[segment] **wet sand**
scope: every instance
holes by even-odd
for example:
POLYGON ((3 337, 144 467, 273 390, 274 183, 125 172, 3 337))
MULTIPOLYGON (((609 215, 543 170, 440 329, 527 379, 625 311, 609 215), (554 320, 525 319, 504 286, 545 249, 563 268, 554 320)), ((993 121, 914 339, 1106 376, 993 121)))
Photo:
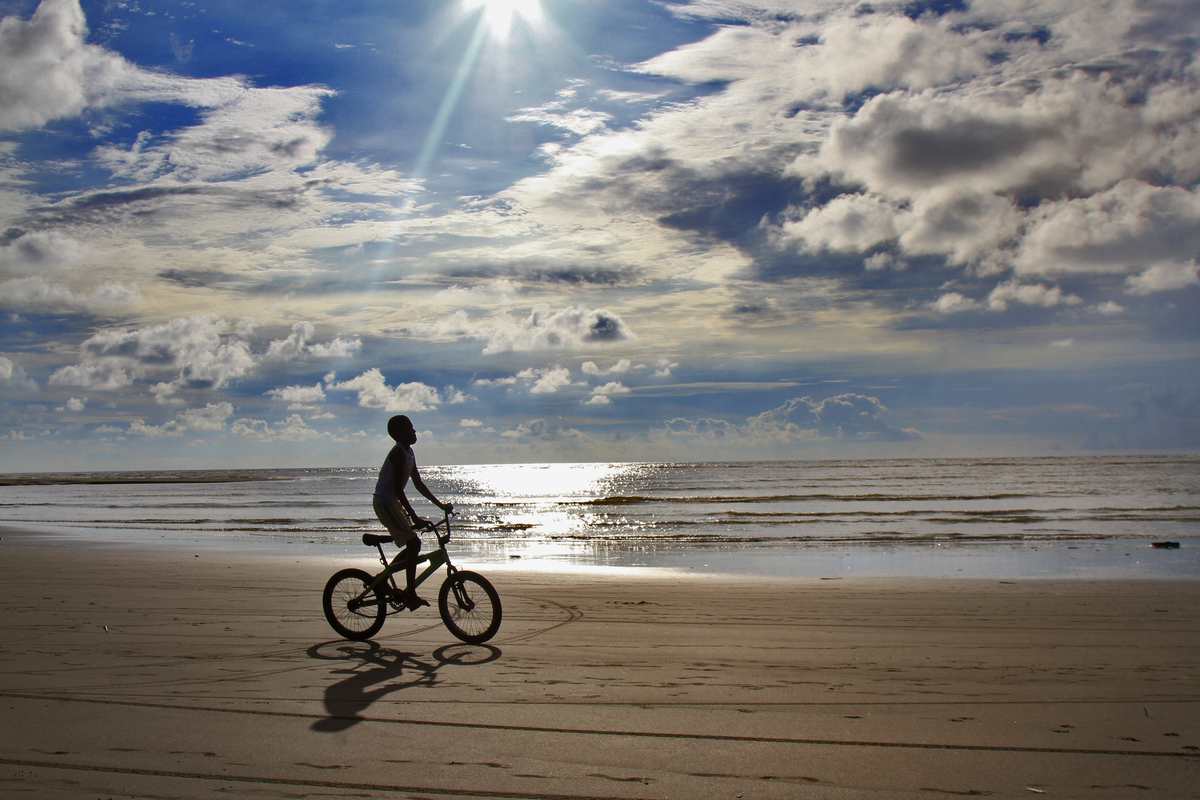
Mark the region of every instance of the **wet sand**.
POLYGON ((84 547, 5 532, 0 545, 0 705, 0 792, 6 797, 316 797, 719 798, 1029 796, 1120 798, 1200 797, 1200 582, 811 579, 781 582, 689 577, 491 572, 504 601, 505 623, 489 646, 456 645, 431 608, 391 618, 373 643, 336 640, 320 613, 320 587, 341 562, 118 547, 84 547))

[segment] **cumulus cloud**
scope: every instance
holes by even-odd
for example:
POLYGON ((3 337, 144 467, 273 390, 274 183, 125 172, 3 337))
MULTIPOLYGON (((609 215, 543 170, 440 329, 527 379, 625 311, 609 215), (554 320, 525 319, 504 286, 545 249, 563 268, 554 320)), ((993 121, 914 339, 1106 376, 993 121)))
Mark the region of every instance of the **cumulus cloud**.
POLYGON ((524 386, 530 394, 552 394, 557 393, 559 389, 573 385, 570 370, 559 365, 555 365, 551 367, 541 368, 534 367, 523 369, 514 375, 491 379, 475 379, 474 384, 481 387, 504 386, 510 387, 520 385, 524 386))
POLYGON ((794 398, 774 408, 746 418, 741 424, 722 419, 706 418, 694 420, 678 418, 667 421, 663 430, 668 436, 728 441, 748 446, 792 444, 810 441, 833 440, 857 442, 893 442, 919 439, 922 435, 916 429, 898 427, 889 421, 889 411, 877 397, 853 393, 844 393, 819 400, 806 396, 794 398))
POLYGON ((1200 284, 1200 268, 1195 261, 1191 263, 1166 263, 1154 264, 1142 272, 1127 279, 1127 285, 1129 293, 1141 295, 1180 289, 1200 284))
POLYGON ((224 429, 225 422, 233 413, 233 407, 231 403, 223 401, 215 403, 210 403, 201 408, 188 409, 179 413, 176 419, 179 425, 189 430, 206 431, 218 431, 224 429))
POLYGON ((37 389, 37 384, 25 372, 21 365, 8 357, 0 356, 0 386, 12 387, 28 391, 33 391, 37 389))
POLYGON ((57 385, 80 386, 97 389, 113 389, 128 385, 135 379, 152 373, 175 372, 174 389, 165 389, 163 393, 170 394, 180 387, 219 389, 252 371, 257 363, 248 343, 242 336, 244 329, 229 321, 209 316, 196 316, 138 328, 114 328, 101 330, 84 341, 80 347, 81 363, 60 368, 51 375, 50 382, 57 385))
POLYGON ((1005 311, 1011 303, 1048 308, 1063 305, 1077 305, 1082 302, 1079 297, 1065 293, 1058 287, 1039 284, 1022 284, 1015 280, 1010 280, 997 285, 988 296, 988 309, 995 311, 1005 311))
POLYGON ((737 424, 718 418, 701 418, 697 419, 679 418, 671 418, 664 423, 664 430, 668 435, 713 440, 735 440, 741 438, 743 433, 737 424))
POLYGON ((980 304, 958 292, 945 292, 929 305, 933 310, 943 314, 950 314, 977 309, 980 304))
POLYGON ((22 276, 34 274, 43 276, 47 273, 61 273, 76 267, 84 260, 84 246, 74 238, 56 230, 22 231, 9 241, 0 245, 0 273, 22 276))
POLYGON ((806 396, 792 399, 779 406, 747 419, 747 429, 758 437, 781 436, 785 438, 809 439, 817 436, 836 439, 864 441, 902 441, 920 438, 920 434, 912 428, 898 428, 887 421, 888 410, 877 397, 852 393, 846 393, 819 400, 806 396))
POLYGON ((562 425, 559 421, 539 418, 519 423, 514 427, 501 433, 500 436, 506 439, 515 441, 568 443, 583 444, 591 441, 587 434, 576 428, 562 425))
POLYGON ((326 396, 324 389, 320 383, 309 386, 294 385, 274 388, 267 391, 266 395, 287 404, 288 408, 293 410, 302 409, 310 409, 325 402, 326 396))
POLYGON ((584 361, 581 366, 581 369, 584 374, 594 376, 599 376, 623 374, 629 371, 632 366, 632 362, 628 359, 623 358, 615 362, 606 368, 599 367, 595 361, 584 361))
POLYGON ((331 390, 356 392, 359 406, 365 408, 376 408, 399 413, 423 411, 435 408, 442 402, 436 389, 421 382, 402 383, 394 387, 389 386, 382 372, 377 368, 372 368, 351 379, 331 384, 327 387, 331 390))
POLYGON ((604 406, 611 404, 611 398, 617 396, 630 394, 632 390, 628 387, 618 381, 612 381, 599 386, 593 387, 590 397, 585 401, 585 405, 604 406))
POLYGON ((257 441, 302 441, 314 439, 322 436, 321 432, 311 428, 299 414, 291 414, 284 420, 273 423, 257 418, 239 418, 233 422, 230 429, 232 434, 241 438, 257 441))
POLYGON ((73 386, 100 390, 113 390, 128 386, 134 381, 125 363, 117 359, 99 359, 82 364, 65 366, 52 373, 48 381, 50 385, 73 386))
POLYGON ((70 397, 65 405, 66 409, 73 412, 79 412, 83 411, 86 405, 86 397, 82 398, 70 397))
POLYGON ((779 230, 779 239, 783 244, 798 243, 814 251, 827 250, 856 252, 869 250, 898 236, 894 218, 898 210, 880 197, 863 194, 842 195, 823 206, 809 210, 797 219, 783 223, 779 230))
POLYGON ((315 328, 310 322, 298 322, 293 325, 291 333, 284 339, 269 342, 265 356, 266 360, 279 361, 290 361, 304 357, 321 358, 346 358, 358 352, 363 345, 358 337, 348 339, 339 337, 324 343, 312 343, 311 340, 315 334, 315 328))
POLYGON ((560 388, 570 385, 571 381, 570 372, 567 368, 556 366, 545 369, 532 368, 521 371, 516 377, 532 382, 529 390, 531 394, 549 394, 556 393, 560 388))
POLYGON ((178 413, 175 418, 158 425, 149 424, 141 417, 132 419, 128 425, 127 434, 155 438, 180 436, 189 431, 208 432, 224 431, 226 422, 234 411, 232 404, 225 401, 207 404, 203 407, 187 409, 178 413))
POLYGON ((96 314, 103 314, 126 309, 137 304, 142 298, 136 287, 110 283, 83 290, 76 290, 62 284, 50 282, 40 277, 29 276, 0 282, 0 307, 15 308, 25 311, 48 312, 82 312, 96 314))
POLYGON ((1016 258, 1016 270, 1025 274, 1101 273, 1134 274, 1161 264, 1187 264, 1200 252, 1200 190, 1174 186, 1157 186, 1136 180, 1124 180, 1104 191, 1081 198, 1045 203, 1031 215, 1029 231, 1016 258))

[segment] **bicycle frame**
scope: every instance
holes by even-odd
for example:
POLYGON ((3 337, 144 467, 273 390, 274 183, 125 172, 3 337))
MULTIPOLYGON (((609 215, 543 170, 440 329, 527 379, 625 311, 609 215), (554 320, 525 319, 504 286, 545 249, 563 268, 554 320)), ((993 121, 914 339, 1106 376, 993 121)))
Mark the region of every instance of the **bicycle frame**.
MULTIPOLYGON (((427 567, 415 577, 414 584, 410 587, 413 591, 426 580, 444 564, 447 568, 447 577, 452 576, 456 570, 451 561, 446 546, 451 537, 449 514, 445 512, 443 519, 417 532, 431 531, 435 534, 438 544, 437 548, 416 558, 416 564, 428 563, 427 567)), ((394 575, 407 567, 407 561, 401 559, 389 563, 381 543, 376 543, 380 561, 385 570, 374 578, 386 575, 386 582, 398 595, 401 590, 396 584, 394 575)), ((395 613, 402 609, 400 604, 394 601, 388 600, 389 609, 388 613, 395 613)), ((367 589, 352 601, 364 605, 363 600, 373 590, 367 589)))

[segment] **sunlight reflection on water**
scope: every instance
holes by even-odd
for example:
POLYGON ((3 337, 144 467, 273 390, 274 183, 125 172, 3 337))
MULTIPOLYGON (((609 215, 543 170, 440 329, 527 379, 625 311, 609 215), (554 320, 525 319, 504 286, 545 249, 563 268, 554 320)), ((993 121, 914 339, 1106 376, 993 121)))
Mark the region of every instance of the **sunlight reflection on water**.
POLYGON ((635 484, 648 465, 622 463, 553 463, 547 464, 493 465, 477 465, 454 467, 455 477, 473 494, 494 496, 497 500, 531 498, 554 500, 597 497, 612 493, 615 488, 635 484))

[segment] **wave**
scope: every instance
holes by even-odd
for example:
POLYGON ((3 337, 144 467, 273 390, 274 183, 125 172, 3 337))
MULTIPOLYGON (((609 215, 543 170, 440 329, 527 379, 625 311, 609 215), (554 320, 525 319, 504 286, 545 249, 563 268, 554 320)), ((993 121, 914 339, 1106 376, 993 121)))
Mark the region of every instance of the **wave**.
POLYGON ((1045 496, 1047 493, 999 492, 980 494, 890 494, 886 493, 838 494, 822 493, 804 494, 756 495, 701 495, 679 496, 623 495, 608 496, 584 500, 559 501, 559 505, 616 506, 660 503, 760 503, 826 501, 859 502, 869 501, 884 502, 934 502, 1015 499, 1045 496))

